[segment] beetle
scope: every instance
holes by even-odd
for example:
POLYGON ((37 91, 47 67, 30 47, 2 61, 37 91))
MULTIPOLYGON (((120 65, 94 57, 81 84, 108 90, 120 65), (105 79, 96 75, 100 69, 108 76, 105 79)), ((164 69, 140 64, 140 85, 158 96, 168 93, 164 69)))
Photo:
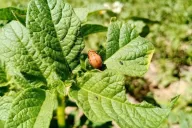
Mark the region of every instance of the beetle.
POLYGON ((98 54, 93 50, 89 50, 88 53, 88 57, 90 65, 95 68, 100 69, 102 66, 102 60, 99 54, 98 54))

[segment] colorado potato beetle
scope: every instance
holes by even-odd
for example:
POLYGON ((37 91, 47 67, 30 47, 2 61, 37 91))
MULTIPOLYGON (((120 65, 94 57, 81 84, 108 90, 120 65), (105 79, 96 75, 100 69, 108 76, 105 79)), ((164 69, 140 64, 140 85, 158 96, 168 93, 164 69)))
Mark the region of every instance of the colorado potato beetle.
POLYGON ((88 57, 90 65, 95 68, 100 69, 102 66, 102 60, 100 56, 101 55, 99 55, 93 50, 89 50, 88 53, 88 57))

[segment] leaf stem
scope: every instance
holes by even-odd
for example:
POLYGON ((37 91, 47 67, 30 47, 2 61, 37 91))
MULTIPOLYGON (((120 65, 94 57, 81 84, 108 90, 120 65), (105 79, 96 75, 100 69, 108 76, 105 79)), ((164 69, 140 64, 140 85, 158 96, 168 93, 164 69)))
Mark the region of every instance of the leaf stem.
POLYGON ((65 128, 65 97, 60 95, 58 95, 58 101, 57 116, 57 121, 59 128, 65 128))

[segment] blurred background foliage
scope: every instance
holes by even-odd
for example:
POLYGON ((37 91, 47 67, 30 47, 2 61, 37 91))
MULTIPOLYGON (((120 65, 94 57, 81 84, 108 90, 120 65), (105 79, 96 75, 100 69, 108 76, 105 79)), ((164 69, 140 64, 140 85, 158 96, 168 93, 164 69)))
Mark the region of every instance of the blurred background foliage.
MULTIPOLYGON (((135 24, 136 28, 141 36, 145 37, 153 43, 156 49, 149 70, 145 75, 144 78, 139 78, 127 77, 126 84, 128 99, 132 102, 137 103, 145 100, 157 106, 166 105, 173 96, 180 95, 179 99, 168 118, 161 127, 164 128, 192 128, 192 0, 121 0, 117 1, 113 0, 64 0, 71 4, 74 8, 91 7, 104 7, 108 9, 108 11, 99 11, 88 16, 86 23, 89 22, 98 24, 102 24, 107 26, 110 22, 111 17, 115 17, 119 20, 123 20, 130 23, 135 24)), ((71 106, 66 108, 68 127, 80 127, 87 128, 85 127, 104 128, 117 127, 116 124, 110 122, 103 124, 96 124, 88 120, 83 114, 81 110, 78 110, 76 106, 69 100, 67 106, 71 106)), ((101 50, 105 47, 106 33, 101 33, 97 34, 93 34, 85 37, 86 46, 83 52, 86 54, 89 49, 101 50)), ((11 6, 22 8, 26 8, 29 0, 0 0, 0 8, 11 6)), ((0 96, 7 89, 3 87, 0 90, 0 96)), ((55 119, 53 119, 51 127, 54 127, 54 123, 55 119)))

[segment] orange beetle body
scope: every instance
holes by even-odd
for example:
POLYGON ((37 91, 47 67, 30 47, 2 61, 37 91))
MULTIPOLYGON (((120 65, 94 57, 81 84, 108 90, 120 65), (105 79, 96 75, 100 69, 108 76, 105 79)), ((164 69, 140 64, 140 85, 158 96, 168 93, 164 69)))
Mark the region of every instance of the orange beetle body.
POLYGON ((99 55, 93 50, 89 50, 88 55, 89 63, 90 63, 92 67, 99 69, 102 67, 102 60, 100 56, 101 55, 99 55))

